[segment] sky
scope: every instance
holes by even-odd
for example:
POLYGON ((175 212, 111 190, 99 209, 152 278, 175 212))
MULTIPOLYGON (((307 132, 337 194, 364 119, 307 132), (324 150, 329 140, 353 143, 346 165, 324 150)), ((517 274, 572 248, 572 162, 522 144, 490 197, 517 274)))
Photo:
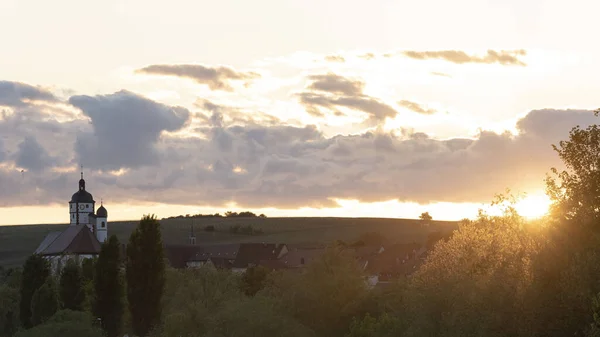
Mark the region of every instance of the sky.
POLYGON ((519 207, 524 215, 538 215, 548 203, 544 195, 544 176, 561 163, 551 146, 567 138, 572 126, 597 123, 592 111, 599 107, 600 46, 595 41, 595 17, 600 5, 590 1, 555 1, 443 0, 403 1, 375 0, 367 2, 292 0, 169 1, 131 0, 80 1, 2 0, 0 8, 0 224, 67 223, 69 198, 76 190, 82 164, 89 192, 109 210, 109 220, 137 219, 150 212, 159 216, 249 210, 273 216, 330 216, 414 218, 426 210, 436 219, 455 220, 476 215, 477 209, 507 189, 528 195, 519 207))

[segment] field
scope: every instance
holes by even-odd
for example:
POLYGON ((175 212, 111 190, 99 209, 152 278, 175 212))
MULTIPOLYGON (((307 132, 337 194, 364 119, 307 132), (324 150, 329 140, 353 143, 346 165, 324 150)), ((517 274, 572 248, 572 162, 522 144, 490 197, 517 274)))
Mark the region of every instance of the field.
MULTIPOLYGON (((295 244, 328 243, 338 240, 350 241, 355 240, 362 234, 368 232, 379 232, 390 241, 396 243, 423 242, 430 231, 456 229, 456 222, 434 221, 427 227, 422 226, 419 220, 405 219, 359 218, 194 218, 160 220, 164 242, 170 244, 183 244, 188 243, 190 228, 193 223, 197 244, 235 243, 250 242, 281 243, 295 244), (264 232, 257 235, 235 234, 228 230, 235 225, 245 226, 249 225, 264 232), (204 228, 210 225, 216 227, 214 232, 205 231, 204 228)), ((46 234, 52 231, 62 231, 67 225, 52 225, 0 226, 0 266, 7 267, 21 265, 30 254, 35 250, 46 234)), ((109 235, 115 234, 122 243, 126 243, 130 234, 139 221, 121 221, 119 222, 109 222, 109 235)))

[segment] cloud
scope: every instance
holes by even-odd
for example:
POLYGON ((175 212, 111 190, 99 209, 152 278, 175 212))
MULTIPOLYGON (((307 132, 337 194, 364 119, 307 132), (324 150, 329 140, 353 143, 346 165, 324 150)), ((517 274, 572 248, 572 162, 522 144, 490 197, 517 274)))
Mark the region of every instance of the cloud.
POLYGON ((452 78, 452 76, 448 74, 440 72, 431 72, 432 75, 437 76, 452 78))
POLYGON ((357 56, 366 60, 371 60, 375 58, 375 54, 373 53, 367 53, 357 56))
POLYGON ((6 153, 5 152, 3 140, 0 137, 0 163, 2 163, 6 157, 6 153))
POLYGON ((313 82, 308 86, 309 89, 337 94, 353 96, 351 95, 361 95, 364 88, 364 82, 357 80, 353 81, 341 76, 331 73, 321 75, 313 75, 308 77, 308 79, 313 82))
POLYGON ((473 63, 493 64, 525 66, 527 65, 519 59, 519 56, 526 56, 526 50, 520 50, 508 51, 502 50, 500 51, 488 50, 485 56, 469 55, 463 51, 453 50, 444 50, 442 51, 403 51, 402 54, 407 57, 420 60, 435 59, 439 59, 458 64, 473 63))
MULTIPOLYGON (((33 107, 19 107, 9 116, 0 120, 1 152, 5 154, 0 170, 0 206, 64 203, 77 188, 79 162, 83 163, 89 190, 97 199, 101 197, 111 203, 153 202, 221 207, 232 201, 246 208, 269 207, 287 208, 336 206, 335 198, 356 199, 366 202, 396 199, 421 203, 442 202, 487 202, 496 193, 508 187, 515 190, 538 189, 543 187, 544 174, 553 166, 560 166, 560 161, 550 146, 568 137, 569 130, 575 125, 585 126, 598 121, 589 110, 534 110, 516 122, 517 134, 483 131, 473 138, 434 139, 424 134, 402 130, 365 132, 361 134, 327 137, 315 126, 295 127, 275 121, 265 124, 249 111, 201 99, 196 104, 201 111, 192 114, 186 109, 164 105, 127 91, 120 91, 109 95, 73 96, 68 101, 80 109, 85 120, 62 122, 48 118, 33 107), (166 134, 181 130, 190 123, 190 117, 195 119, 189 129, 197 129, 196 134, 166 134), (24 175, 14 168, 20 166, 28 168, 24 175)), ((374 109, 366 103, 376 99, 354 90, 351 95, 315 90, 301 93, 310 99, 310 104, 329 109, 358 106, 365 110, 374 109)))
POLYGON ((397 111, 379 99, 363 94, 364 82, 356 80, 352 80, 332 73, 322 75, 314 75, 307 77, 311 82, 307 89, 313 90, 303 92, 296 94, 301 104, 305 106, 307 112, 315 116, 322 117, 326 115, 321 111, 321 107, 332 113, 339 116, 345 114, 338 109, 341 107, 353 109, 364 112, 370 116, 364 122, 370 126, 377 125, 384 121, 387 117, 396 117, 397 111))
POLYGON ((426 108, 419 104, 411 101, 406 100, 402 100, 398 102, 398 105, 406 108, 412 111, 420 114, 429 115, 433 114, 437 112, 437 110, 429 108, 426 108))
POLYGON ((324 57, 327 62, 334 62, 343 63, 346 61, 344 57, 339 55, 328 55, 324 57))
POLYGON ((92 127, 92 132, 83 132, 78 135, 75 147, 77 155, 81 163, 87 167, 96 167, 101 169, 116 170, 123 168, 134 168, 157 163, 158 155, 156 145, 163 131, 176 131, 181 129, 189 119, 190 111, 181 107, 173 107, 164 105, 127 91, 120 91, 110 95, 84 96, 73 96, 69 99, 69 103, 82 110, 83 114, 91 119, 92 127))
POLYGON ((253 80, 261 77, 260 74, 253 72, 239 72, 231 68, 223 66, 215 67, 209 67, 201 65, 185 64, 180 65, 151 65, 137 70, 138 73, 173 76, 192 79, 198 83, 207 85, 212 90, 233 91, 230 81, 245 81, 246 84, 253 80))
POLYGON ((36 139, 31 136, 27 136, 18 146, 18 150, 15 154, 15 164, 19 167, 23 168, 29 171, 37 172, 42 171, 56 164, 56 160, 50 156, 48 154, 44 148, 40 145, 36 139))
POLYGON ((17 107, 28 105, 27 101, 32 100, 48 101, 52 102, 57 100, 55 96, 50 92, 41 88, 18 82, 0 81, 0 106, 17 107))

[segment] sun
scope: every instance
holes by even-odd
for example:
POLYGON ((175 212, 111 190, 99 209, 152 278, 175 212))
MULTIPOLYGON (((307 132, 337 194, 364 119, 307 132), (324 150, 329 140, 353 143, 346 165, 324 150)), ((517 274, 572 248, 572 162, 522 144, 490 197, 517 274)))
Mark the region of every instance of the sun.
POLYGON ((552 202, 546 194, 542 193, 535 194, 530 194, 526 196, 522 199, 516 203, 515 208, 520 215, 529 218, 538 218, 543 216, 547 214, 549 210, 550 206, 552 202))

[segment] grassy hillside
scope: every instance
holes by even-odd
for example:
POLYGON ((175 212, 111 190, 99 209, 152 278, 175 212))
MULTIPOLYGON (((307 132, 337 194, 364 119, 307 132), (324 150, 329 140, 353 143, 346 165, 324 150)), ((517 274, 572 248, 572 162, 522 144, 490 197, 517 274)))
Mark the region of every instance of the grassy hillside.
MULTIPOLYGON (((450 230, 455 228, 456 222, 433 221, 429 227, 422 227, 418 220, 404 219, 358 218, 198 218, 194 219, 170 219, 161 221, 164 242, 173 244, 178 243, 183 244, 188 242, 189 228, 193 223, 198 244, 255 242, 300 244, 305 243, 328 243, 337 240, 352 241, 365 232, 377 232, 382 234, 392 242, 422 242, 430 231, 439 230, 450 230), (262 234, 256 235, 234 234, 229 232, 229 228, 236 225, 246 226, 250 224, 253 228, 263 230, 262 234), (212 232, 208 232, 203 229, 210 225, 214 226, 216 230, 212 232)), ((35 250, 46 234, 52 231, 62 231, 68 225, 24 225, 20 226, 0 226, 0 266, 13 266, 22 264, 27 257, 35 250)), ((116 234, 121 242, 126 243, 130 234, 137 224, 137 221, 122 221, 120 222, 109 222, 109 235, 116 234)))

